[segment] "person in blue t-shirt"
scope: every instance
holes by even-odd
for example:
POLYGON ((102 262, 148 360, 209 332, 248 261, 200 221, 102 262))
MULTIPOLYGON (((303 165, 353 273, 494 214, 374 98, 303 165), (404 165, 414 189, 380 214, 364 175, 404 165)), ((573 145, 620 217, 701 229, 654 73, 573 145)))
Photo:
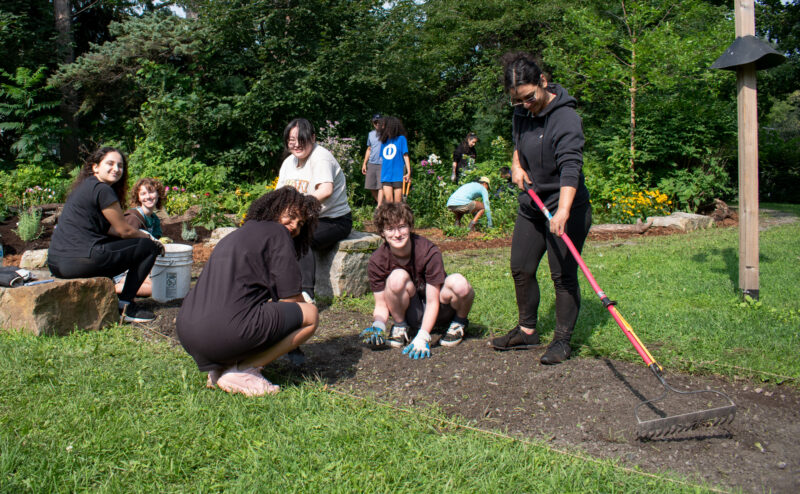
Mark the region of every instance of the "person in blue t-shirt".
POLYGON ((365 187, 371 194, 379 207, 382 202, 383 196, 381 182, 381 167, 382 163, 381 148, 381 142, 379 138, 379 131, 382 124, 382 116, 379 114, 374 114, 371 120, 374 129, 368 133, 367 146, 361 170, 363 175, 365 175, 365 187))
POLYGON ((488 177, 483 176, 476 182, 471 182, 461 186, 450 196, 447 202, 448 209, 454 213, 456 218, 455 224, 460 225, 461 217, 465 214, 476 214, 469 224, 469 229, 474 232, 477 222, 486 211, 488 228, 492 228, 492 223, 491 210, 488 193, 490 181, 488 177), (474 200, 481 197, 482 203, 474 200))
POLYGON ((383 201, 388 202, 402 202, 402 188, 403 182, 411 182, 411 170, 406 137, 406 132, 400 119, 396 117, 389 116, 384 118, 382 127, 379 134, 379 138, 381 142, 381 154, 382 158, 381 173, 381 179, 383 194, 383 201))

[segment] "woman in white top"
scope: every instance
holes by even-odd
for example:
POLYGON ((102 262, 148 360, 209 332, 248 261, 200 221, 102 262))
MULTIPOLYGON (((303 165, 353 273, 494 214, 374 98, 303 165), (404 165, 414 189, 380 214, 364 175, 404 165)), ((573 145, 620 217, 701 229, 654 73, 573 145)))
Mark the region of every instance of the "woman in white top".
POLYGON ((319 223, 312 238, 311 249, 300 260, 303 296, 310 303, 314 298, 315 272, 316 266, 313 251, 327 250, 339 241, 348 237, 352 228, 352 215, 347 199, 347 190, 345 176, 337 160, 328 150, 316 143, 316 136, 312 124, 305 118, 295 118, 285 128, 283 137, 287 155, 281 166, 277 187, 291 186, 304 194, 313 196, 321 202, 322 208, 319 217, 319 223))

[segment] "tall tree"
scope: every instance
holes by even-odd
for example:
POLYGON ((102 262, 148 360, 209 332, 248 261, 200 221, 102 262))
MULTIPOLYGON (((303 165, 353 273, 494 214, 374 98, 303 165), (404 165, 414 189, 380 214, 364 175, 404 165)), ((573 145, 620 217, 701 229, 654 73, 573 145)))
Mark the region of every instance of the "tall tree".
MULTIPOLYGON (((706 70, 715 57, 725 49, 733 37, 729 11, 698 0, 619 0, 615 2, 584 2, 583 7, 566 11, 561 29, 550 33, 544 59, 553 67, 555 78, 565 82, 585 106, 588 124, 602 130, 607 153, 626 160, 630 174, 635 175, 640 167, 650 162, 663 160, 668 154, 658 148, 671 140, 663 135, 666 130, 678 132, 672 137, 675 143, 682 142, 695 146, 694 159, 698 158, 700 149, 713 146, 711 139, 720 138, 719 129, 710 130, 706 122, 697 122, 682 130, 667 124, 675 115, 670 116, 667 111, 679 109, 683 112, 704 112, 702 107, 711 103, 702 93, 724 91, 725 83, 720 75, 706 70), (681 108, 680 100, 690 95, 693 99, 694 108, 681 108), (622 153, 620 133, 624 130, 627 151, 622 153)), ((693 115, 683 113, 680 120, 685 124, 693 115)))
MULTIPOLYGON (((71 165, 77 162, 78 134, 78 123, 75 116, 79 105, 76 91, 69 86, 61 86, 62 98, 60 109, 61 117, 65 123, 67 130, 63 135, 60 144, 60 160, 62 165, 71 165)), ((74 55, 72 31, 72 8, 70 0, 53 0, 55 24, 57 34, 56 41, 57 60, 60 64, 67 65, 74 61, 74 55)))

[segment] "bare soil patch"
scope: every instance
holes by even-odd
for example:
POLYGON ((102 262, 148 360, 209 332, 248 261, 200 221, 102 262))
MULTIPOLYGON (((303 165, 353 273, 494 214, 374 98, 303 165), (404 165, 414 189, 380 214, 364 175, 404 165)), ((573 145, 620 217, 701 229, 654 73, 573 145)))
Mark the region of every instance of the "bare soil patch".
MULTIPOLYGON (((696 376, 664 371, 668 382, 680 389, 717 389, 728 393, 738 405, 734 423, 719 428, 703 429, 660 440, 644 441, 636 439, 633 407, 643 399, 656 397, 661 388, 646 366, 602 358, 574 358, 558 366, 543 366, 538 363, 544 347, 524 351, 496 352, 486 346, 487 328, 474 327, 461 345, 450 348, 434 347, 432 359, 414 362, 396 350, 374 351, 361 345, 356 334, 372 321, 369 315, 338 308, 321 307, 320 330, 304 349, 308 362, 296 368, 283 359, 268 366, 264 373, 275 383, 291 386, 306 379, 320 379, 334 389, 360 397, 369 397, 404 408, 436 408, 448 415, 460 417, 483 429, 505 432, 516 437, 543 441, 560 450, 618 460, 620 464, 650 472, 676 472, 694 482, 706 482, 724 489, 741 489, 747 492, 800 492, 800 388, 795 380, 779 385, 765 384, 743 378, 727 379, 716 376, 696 376)), ((180 301, 161 304, 146 298, 140 303, 158 316, 154 322, 137 326, 150 338, 165 338, 177 346, 174 327, 180 301)), ((443 236, 439 230, 426 229, 419 232, 438 243, 446 251, 510 246, 510 238, 485 241, 475 232, 459 240, 443 236)), ((14 244, 15 219, 11 218, 0 224, 0 240, 5 245, 7 265, 28 248, 46 248, 49 234, 43 234, 40 243, 14 244)), ((199 229, 192 276, 198 277, 211 251, 200 244, 209 234, 199 229)), ((589 236, 589 242, 615 241, 626 236, 589 236)), ((165 234, 180 242, 180 224, 175 225, 165 234)), ((674 234, 679 232, 650 228, 644 235, 674 234)), ((204 376, 197 372, 196 386, 204 385, 204 376)))

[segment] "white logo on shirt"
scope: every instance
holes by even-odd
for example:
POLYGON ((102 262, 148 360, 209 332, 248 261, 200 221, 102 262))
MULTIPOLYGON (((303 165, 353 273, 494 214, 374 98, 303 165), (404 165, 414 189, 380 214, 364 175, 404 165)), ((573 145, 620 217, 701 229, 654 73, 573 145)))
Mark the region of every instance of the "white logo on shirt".
POLYGON ((395 144, 390 144, 388 145, 383 147, 382 151, 382 155, 384 159, 389 160, 391 160, 396 156, 397 152, 397 148, 395 144))

